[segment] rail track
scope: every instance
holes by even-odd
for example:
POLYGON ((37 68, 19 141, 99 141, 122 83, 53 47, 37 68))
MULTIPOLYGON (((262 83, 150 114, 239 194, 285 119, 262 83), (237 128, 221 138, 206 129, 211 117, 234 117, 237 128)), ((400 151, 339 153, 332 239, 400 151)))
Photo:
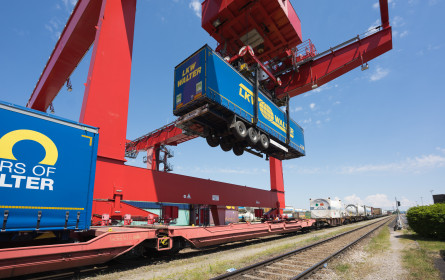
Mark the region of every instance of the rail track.
MULTIPOLYGON (((290 237, 287 235, 279 235, 265 238, 260 238, 253 240, 232 243, 221 246, 210 247, 203 249, 194 249, 188 248, 184 250, 179 254, 173 255, 148 255, 143 258, 134 258, 114 260, 108 263, 102 265, 81 267, 75 269, 71 269, 60 271, 55 271, 11 278, 11 280, 31 280, 56 280, 81 279, 89 277, 95 277, 98 273, 102 274, 106 274, 114 272, 123 272, 128 271, 149 265, 160 264, 167 262, 183 259, 193 258, 202 255, 210 254, 221 251, 237 249, 241 249, 246 246, 252 245, 264 242, 276 241, 290 237)), ((258 279, 274 279, 272 275, 266 275, 268 276, 258 279)), ((221 275, 221 276, 213 279, 232 279, 230 278, 219 278, 227 275, 221 275)), ((231 274, 226 276, 234 277, 235 275, 231 274)), ((308 246, 301 249, 311 247, 308 246)), ((284 278, 276 278, 280 280, 284 278)), ((365 226, 358 229, 365 228, 365 226)), ((240 272, 241 270, 235 271, 240 272)))
POLYGON ((254 279, 263 280, 302 279, 307 277, 321 267, 328 261, 352 246, 382 226, 390 222, 393 217, 389 217, 378 221, 318 242, 275 257, 214 278, 211 280, 230 279, 254 279))

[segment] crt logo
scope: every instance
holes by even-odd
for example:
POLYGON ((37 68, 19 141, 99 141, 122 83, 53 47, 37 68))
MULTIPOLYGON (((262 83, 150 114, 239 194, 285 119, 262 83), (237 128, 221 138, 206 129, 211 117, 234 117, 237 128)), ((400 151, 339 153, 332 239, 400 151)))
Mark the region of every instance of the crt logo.
MULTIPOLYGON (((58 151, 56 146, 50 138, 39 132, 31 130, 22 129, 12 131, 4 135, 0 139, 0 188, 6 188, 38 190, 43 190, 54 191, 54 179, 52 179, 56 171, 55 165, 58 159, 58 151), (24 140, 28 140, 33 141, 41 145, 45 151, 45 157, 36 165, 30 165, 25 158, 16 158, 13 153, 14 144, 24 140)), ((26 153, 34 152, 31 150, 26 153)))

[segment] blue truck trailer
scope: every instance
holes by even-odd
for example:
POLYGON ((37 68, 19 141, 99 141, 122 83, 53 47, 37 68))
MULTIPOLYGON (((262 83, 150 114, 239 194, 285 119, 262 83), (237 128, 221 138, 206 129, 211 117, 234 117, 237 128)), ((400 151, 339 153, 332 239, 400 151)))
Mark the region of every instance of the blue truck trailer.
POLYGON ((93 127, 48 115, 44 113, 11 104, 0 102, 0 118, 2 122, 0 129, 0 216, 0 240, 5 240, 13 234, 19 232, 36 232, 49 231, 86 230, 90 228, 98 139, 98 129, 93 127))
POLYGON ((284 112, 274 103, 256 86, 254 81, 249 80, 228 63, 209 47, 205 45, 175 68, 174 87, 174 98, 173 111, 175 115, 179 117, 176 125, 181 128, 187 133, 199 135, 206 138, 208 144, 213 147, 220 146, 222 150, 227 151, 233 150, 236 155, 242 155, 244 151, 259 155, 264 154, 282 160, 300 157, 305 155, 305 151, 303 129, 289 117, 288 112, 284 112))

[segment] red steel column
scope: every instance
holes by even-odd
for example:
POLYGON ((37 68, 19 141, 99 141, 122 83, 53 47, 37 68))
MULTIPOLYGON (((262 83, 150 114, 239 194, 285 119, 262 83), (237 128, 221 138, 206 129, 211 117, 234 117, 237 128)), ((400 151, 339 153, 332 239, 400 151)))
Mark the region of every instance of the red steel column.
POLYGON ((276 206, 278 209, 277 213, 279 214, 283 214, 283 208, 285 208, 285 201, 284 182, 283 177, 282 162, 279 160, 272 157, 269 158, 270 169, 271 191, 276 193, 276 206))
POLYGON ((381 16, 382 27, 385 29, 389 27, 390 26, 389 21, 389 11, 388 0, 379 0, 379 1, 381 16))
POLYGON ((136 0, 104 0, 102 6, 95 40, 81 113, 80 122, 99 127, 100 133, 98 157, 113 160, 124 161, 126 137, 131 68, 136 4, 136 0))

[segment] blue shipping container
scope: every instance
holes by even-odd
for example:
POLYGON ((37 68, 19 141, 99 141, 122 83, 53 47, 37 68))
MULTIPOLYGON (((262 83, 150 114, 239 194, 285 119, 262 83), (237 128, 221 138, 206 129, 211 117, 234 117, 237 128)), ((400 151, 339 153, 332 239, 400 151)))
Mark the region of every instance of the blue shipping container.
POLYGON ((98 141, 98 129, 93 127, 48 115, 37 111, 10 104, 0 103, 0 118, 2 122, 0 129, 0 213, 1 217, 5 217, 0 225, 1 231, 61 230, 65 229, 78 230, 85 230, 89 228, 91 223, 92 202, 98 141))
MULTIPOLYGON (((231 111, 248 122, 252 124, 254 115, 254 87, 252 83, 243 76, 209 47, 206 45, 180 64, 175 68, 174 89, 174 98, 173 111, 175 115, 181 116, 197 108, 210 101, 212 103, 231 111)), ((292 148, 297 156, 305 156, 305 151, 303 129, 291 119, 290 122, 290 143, 286 145, 286 136, 287 132, 286 113, 276 105, 263 93, 259 90, 258 117, 258 122, 257 127, 274 139, 280 142, 280 144, 292 148)))

